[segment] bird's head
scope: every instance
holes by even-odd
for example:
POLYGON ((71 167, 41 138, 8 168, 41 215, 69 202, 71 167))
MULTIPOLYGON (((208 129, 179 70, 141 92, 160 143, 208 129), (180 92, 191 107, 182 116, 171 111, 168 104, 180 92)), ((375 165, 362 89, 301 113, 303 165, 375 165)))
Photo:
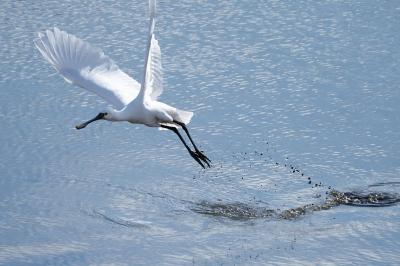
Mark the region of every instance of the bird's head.
POLYGON ((117 111, 110 107, 108 107, 103 111, 101 112, 105 115, 104 116, 102 119, 110 121, 116 121, 120 120, 117 118, 119 117, 118 115, 118 111, 117 111))

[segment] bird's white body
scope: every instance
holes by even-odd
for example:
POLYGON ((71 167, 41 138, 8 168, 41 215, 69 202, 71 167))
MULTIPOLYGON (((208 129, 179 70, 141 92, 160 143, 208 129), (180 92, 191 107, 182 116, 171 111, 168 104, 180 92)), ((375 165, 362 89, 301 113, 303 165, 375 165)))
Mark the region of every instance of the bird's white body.
POLYGON ((106 117, 107 119, 109 114, 109 121, 127 121, 131 123, 138 124, 143 124, 150 127, 160 127, 161 124, 176 126, 172 121, 180 121, 186 124, 189 123, 192 116, 192 112, 183 111, 166 104, 159 101, 145 101, 143 102, 139 99, 135 99, 131 102, 121 110, 117 111, 117 110, 110 109, 106 117))
POLYGON ((160 48, 154 34, 155 16, 155 0, 150 0, 150 27, 143 80, 141 85, 125 73, 108 57, 99 49, 80 39, 57 28, 40 33, 35 41, 36 46, 42 54, 64 78, 68 82, 82 87, 99 95, 115 107, 108 109, 103 119, 111 121, 127 121, 133 123, 146 125, 152 127, 159 127, 163 124, 178 127, 172 121, 177 121, 188 124, 193 116, 193 112, 183 111, 156 100, 163 90, 163 81, 160 48))

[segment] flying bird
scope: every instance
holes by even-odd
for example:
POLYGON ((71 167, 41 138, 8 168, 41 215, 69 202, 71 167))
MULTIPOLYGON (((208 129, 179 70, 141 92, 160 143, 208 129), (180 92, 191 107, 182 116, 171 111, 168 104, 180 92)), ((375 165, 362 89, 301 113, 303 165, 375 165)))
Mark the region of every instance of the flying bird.
POLYGON ((150 20, 143 78, 141 84, 126 74, 107 56, 99 49, 92 46, 87 42, 56 28, 51 29, 38 33, 38 38, 34 40, 35 45, 44 57, 62 76, 67 82, 79 86, 96 94, 112 105, 114 109, 110 107, 93 118, 76 126, 78 130, 84 128, 91 123, 98 120, 119 121, 127 121, 131 123, 144 125, 173 131, 179 138, 193 159, 204 168, 210 167, 210 160, 195 144, 186 125, 192 120, 193 112, 181 110, 159 101, 158 97, 163 93, 163 71, 161 61, 161 50, 154 33, 156 4, 156 0, 149 0, 150 20), (181 135, 179 129, 183 129, 194 149, 192 150, 181 135))

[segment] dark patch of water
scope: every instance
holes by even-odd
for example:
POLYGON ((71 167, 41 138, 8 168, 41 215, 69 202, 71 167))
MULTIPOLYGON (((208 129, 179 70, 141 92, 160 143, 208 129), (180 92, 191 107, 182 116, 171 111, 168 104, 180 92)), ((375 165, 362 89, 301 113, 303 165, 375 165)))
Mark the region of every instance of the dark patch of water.
POLYGON ((385 207, 394 205, 400 202, 400 195, 396 193, 380 192, 359 192, 355 191, 347 192, 341 192, 336 190, 332 190, 328 194, 327 200, 321 204, 309 204, 287 210, 271 209, 238 202, 230 203, 202 201, 196 204, 190 209, 197 213, 215 216, 224 217, 235 220, 244 220, 264 218, 271 218, 289 220, 296 219, 307 214, 317 211, 327 210, 340 205, 348 205, 360 207, 385 207))

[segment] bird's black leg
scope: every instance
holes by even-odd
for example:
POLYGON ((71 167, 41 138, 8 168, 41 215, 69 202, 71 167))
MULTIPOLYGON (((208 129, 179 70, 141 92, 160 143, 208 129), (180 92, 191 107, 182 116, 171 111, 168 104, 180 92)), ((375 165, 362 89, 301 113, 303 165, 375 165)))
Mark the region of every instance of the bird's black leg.
POLYGON ((189 153, 192 157, 194 159, 204 168, 205 168, 204 164, 200 161, 200 159, 199 155, 195 152, 192 151, 186 143, 176 127, 169 126, 163 125, 160 126, 163 128, 165 128, 170 130, 177 134, 179 138, 182 142, 189 153))
POLYGON ((199 158, 203 160, 207 165, 209 168, 211 162, 209 158, 205 155, 204 155, 202 151, 199 150, 192 139, 188 129, 184 123, 177 121, 174 120, 173 122, 182 127, 185 132, 187 135, 194 148, 196 152, 199 156, 199 158))

